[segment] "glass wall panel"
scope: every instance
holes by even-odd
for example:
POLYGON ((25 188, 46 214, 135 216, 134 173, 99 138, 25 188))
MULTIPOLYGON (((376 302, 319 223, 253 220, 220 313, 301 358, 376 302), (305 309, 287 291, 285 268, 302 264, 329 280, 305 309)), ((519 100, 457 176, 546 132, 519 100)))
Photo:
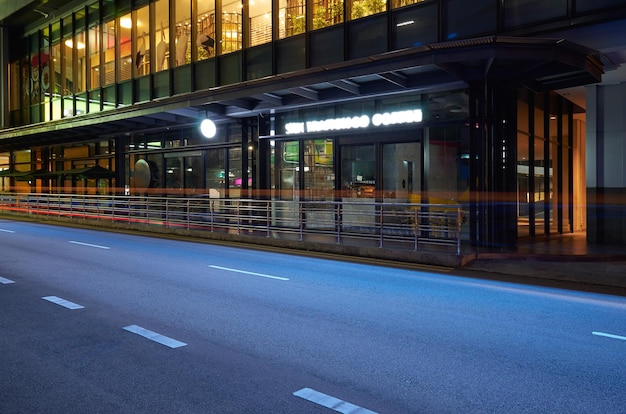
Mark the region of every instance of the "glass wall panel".
POLYGON ((276 67, 277 73, 284 73, 297 70, 305 69, 306 65, 305 44, 306 40, 304 36, 300 36, 296 37, 293 37, 280 41, 274 43, 276 56, 276 67))
POLYGON ((242 0, 235 0, 233 1, 225 0, 222 8, 221 31, 221 36, 219 46, 220 54, 225 54, 240 50, 242 47, 242 0))
POLYGON ((62 63, 60 85, 59 91, 62 101, 62 117, 73 116, 74 112, 73 95, 75 86, 75 69, 74 71, 75 55, 74 41, 72 35, 73 31, 72 16, 69 16, 64 19, 62 28, 63 36, 61 42, 62 63))
POLYGON ((612 7, 624 7, 624 0, 576 0, 576 12, 585 12, 600 9, 612 7))
POLYGON ((424 44, 433 43, 438 41, 438 8, 436 3, 425 3, 423 6, 412 8, 403 9, 393 12, 392 19, 392 24, 393 48, 398 49, 419 46, 424 44))
POLYGON ((464 167, 462 155, 467 147, 467 129, 459 126, 429 128, 428 159, 428 169, 426 173, 428 197, 428 202, 436 204, 455 204, 461 199, 464 192, 468 188, 467 171, 464 167))
POLYGON ((386 10, 386 0, 347 0, 346 5, 348 13, 349 19, 356 19, 383 12, 386 10))
POLYGON ((183 157, 179 156, 174 153, 166 154, 165 161, 166 161, 165 170, 166 168, 165 181, 165 188, 169 190, 179 191, 179 190, 183 189, 184 176, 183 173, 183 157))
POLYGON ((100 25, 89 28, 88 33, 89 33, 88 38, 89 68, 89 83, 88 87, 91 89, 99 88, 101 85, 100 55, 101 51, 100 25))
POLYGON ((343 22, 343 13, 344 5, 343 0, 313 0, 313 9, 312 24, 311 26, 314 30, 329 26, 338 24, 343 22))
POLYGON ((74 74, 74 93, 80 93, 87 90, 87 70, 86 47, 86 31, 81 31, 75 35, 72 45, 76 58, 76 62, 75 66, 76 70, 74 74))
POLYGON ((158 72, 169 68, 170 47, 169 43, 170 39, 169 24, 169 4, 168 0, 156 0, 153 4, 155 11, 155 25, 154 29, 151 33, 154 35, 153 43, 156 47, 155 62, 155 67, 152 68, 158 72))
POLYGON ((431 0, 391 0, 392 8, 398 8, 418 3, 421 3, 425 1, 433 1, 431 0))
POLYGON ((271 43, 266 45, 258 46, 254 48, 251 48, 246 51, 246 79, 250 80, 272 75, 272 47, 271 43))
POLYGON ((278 35, 279 39, 299 34, 305 32, 306 28, 306 2, 303 0, 279 0, 279 5, 278 18, 279 24, 278 35))
POLYGON ((228 148, 228 173, 229 181, 228 196, 232 198, 240 198, 242 193, 241 191, 245 177, 242 170, 242 152, 241 148, 228 148))
POLYGON ((386 201, 397 202, 408 202, 419 203, 421 198, 421 171, 422 167, 421 156, 421 142, 411 142, 407 143, 387 144, 383 146, 382 188, 381 189, 383 197, 386 201))
POLYGON ((444 28, 446 40, 486 34, 495 32, 497 28, 497 8, 493 0, 474 0, 471 7, 467 7, 467 0, 446 0, 444 4, 445 16, 444 28))
POLYGON ((327 29, 314 32, 310 34, 310 63, 312 67, 321 66, 328 64, 340 62, 344 60, 344 31, 342 26, 336 26, 327 29))
POLYGON ((151 31, 149 13, 149 6, 140 8, 134 12, 135 20, 134 30, 135 48, 133 54, 134 60, 135 76, 140 77, 149 74, 151 69, 150 39, 149 34, 151 31))
POLYGON ((64 59, 61 55, 61 47, 60 38, 53 41, 50 50, 51 55, 49 65, 42 68, 40 75, 43 98, 45 104, 46 120, 55 119, 60 119, 62 116, 62 97, 63 89, 66 83, 63 64, 64 59), (51 100, 52 104, 51 109, 51 116, 47 116, 50 109, 48 104, 51 100))
POLYGON ((387 52, 387 15, 381 15, 361 20, 357 22, 351 22, 348 29, 349 31, 348 39, 349 43, 349 58, 352 59, 387 52))
POLYGON ((194 43, 197 49, 197 60, 203 60, 215 56, 216 37, 215 0, 197 0, 197 37, 194 43))
POLYGON ((334 191, 334 182, 335 180, 333 158, 333 140, 329 138, 324 139, 308 140, 303 142, 304 148, 304 153, 303 172, 305 197, 309 200, 333 200, 335 196, 334 191))
POLYGON ((116 79, 115 74, 115 60, 116 38, 115 20, 111 20, 102 24, 103 45, 104 63, 104 67, 103 86, 114 84, 116 79))
POLYGON ((175 35, 175 55, 174 66, 181 66, 191 62, 191 0, 176 0, 172 21, 174 21, 176 30, 175 35))
POLYGON ((206 168, 205 175, 206 185, 208 192, 210 198, 220 198, 225 197, 226 184, 227 180, 225 169, 225 149, 211 149, 206 151, 206 168))
POLYGON ((375 149, 374 145, 362 145, 360 146, 346 146, 341 148, 341 178, 342 194, 346 197, 353 199, 358 198, 375 198, 376 175, 375 156, 375 149))
POLYGON ((249 12, 249 45, 253 46, 271 42, 272 38, 272 0, 255 0, 248 2, 249 12))
POLYGON ((118 73, 118 82, 122 82, 131 79, 132 75, 132 61, 133 63, 132 54, 132 23, 131 14, 129 13, 118 19, 119 23, 119 32, 118 37, 120 58, 118 61, 118 65, 117 69, 118 73))
POLYGON ((568 0, 553 0, 549 1, 531 0, 508 0, 503 3, 504 19, 504 23, 507 28, 519 26, 539 22, 550 19, 567 16, 567 12, 568 0))

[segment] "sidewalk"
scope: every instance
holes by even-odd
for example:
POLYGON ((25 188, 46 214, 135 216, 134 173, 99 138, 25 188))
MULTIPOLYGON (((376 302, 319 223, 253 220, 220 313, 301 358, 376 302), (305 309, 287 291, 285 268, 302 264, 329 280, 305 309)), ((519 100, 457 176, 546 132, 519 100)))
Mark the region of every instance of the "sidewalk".
POLYGON ((584 232, 565 235, 559 235, 551 238, 520 240, 515 251, 509 252, 478 252, 475 260, 464 267, 464 269, 501 274, 513 275, 610 287, 622 288, 626 289, 626 246, 614 245, 597 245, 587 242, 584 232))

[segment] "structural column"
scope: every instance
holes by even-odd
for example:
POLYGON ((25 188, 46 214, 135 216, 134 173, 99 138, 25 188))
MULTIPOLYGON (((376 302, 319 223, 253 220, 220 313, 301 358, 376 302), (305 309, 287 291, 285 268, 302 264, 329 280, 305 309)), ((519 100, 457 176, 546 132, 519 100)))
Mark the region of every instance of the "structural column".
POLYGON ((478 246, 509 248, 514 247, 517 239, 516 188, 517 121, 516 102, 517 96, 515 88, 508 83, 488 80, 471 82, 470 89, 470 241, 478 246))
POLYGON ((587 175, 586 179, 587 193, 587 240, 591 242, 604 243, 626 244, 626 162, 626 83, 611 85, 595 85, 587 87, 587 128, 586 133, 587 175))

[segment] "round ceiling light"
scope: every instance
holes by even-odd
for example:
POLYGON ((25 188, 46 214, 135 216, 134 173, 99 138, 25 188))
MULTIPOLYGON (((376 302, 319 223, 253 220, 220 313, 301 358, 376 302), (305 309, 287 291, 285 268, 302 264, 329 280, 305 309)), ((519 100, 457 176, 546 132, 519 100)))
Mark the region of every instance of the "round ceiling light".
POLYGON ((215 123, 211 120, 210 119, 206 119, 201 122, 200 127, 201 132, 203 136, 207 138, 211 138, 215 137, 217 131, 215 123))

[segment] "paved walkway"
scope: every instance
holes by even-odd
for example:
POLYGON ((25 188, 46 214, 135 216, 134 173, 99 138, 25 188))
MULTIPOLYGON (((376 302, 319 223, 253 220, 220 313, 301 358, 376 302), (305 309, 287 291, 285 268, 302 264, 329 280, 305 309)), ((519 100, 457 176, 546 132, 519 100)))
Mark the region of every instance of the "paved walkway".
POLYGON ((502 274, 523 276, 536 278, 571 282, 615 288, 626 289, 626 245, 599 245, 587 242, 584 232, 551 237, 520 240, 515 251, 507 252, 479 251, 476 256, 476 260, 464 267, 465 269, 502 274))

